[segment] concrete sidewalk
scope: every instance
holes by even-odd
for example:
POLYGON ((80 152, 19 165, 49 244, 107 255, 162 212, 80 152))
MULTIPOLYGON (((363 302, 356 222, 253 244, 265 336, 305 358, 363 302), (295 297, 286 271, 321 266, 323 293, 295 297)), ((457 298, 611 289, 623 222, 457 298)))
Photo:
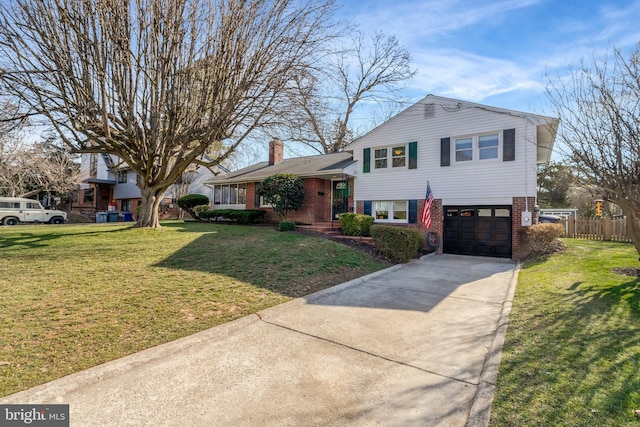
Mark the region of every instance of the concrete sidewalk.
POLYGON ((509 260, 445 255, 434 255, 357 279, 170 343, 119 359, 1 399, 0 403, 70 403, 71 426, 298 426, 320 425, 487 426, 506 324, 516 281, 516 265, 509 260))

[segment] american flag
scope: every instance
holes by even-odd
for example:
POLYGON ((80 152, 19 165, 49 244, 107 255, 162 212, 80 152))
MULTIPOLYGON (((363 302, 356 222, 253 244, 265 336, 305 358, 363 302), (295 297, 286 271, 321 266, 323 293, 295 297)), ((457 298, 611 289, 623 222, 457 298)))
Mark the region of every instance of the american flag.
POLYGON ((424 223, 428 230, 431 226, 431 209, 433 202, 434 198, 431 190, 429 182, 427 184, 427 188, 424 206, 422 212, 421 218, 421 222, 424 223))

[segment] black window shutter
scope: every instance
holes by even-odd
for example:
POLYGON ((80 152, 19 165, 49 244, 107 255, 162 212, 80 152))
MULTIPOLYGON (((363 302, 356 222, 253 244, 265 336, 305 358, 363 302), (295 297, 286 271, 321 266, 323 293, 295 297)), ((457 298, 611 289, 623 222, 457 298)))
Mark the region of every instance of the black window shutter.
POLYGON ((366 215, 372 215, 372 201, 364 201, 364 208, 363 213, 366 215))
POLYGON ((515 129, 507 129, 503 131, 503 161, 515 161, 515 129))
POLYGON ((448 138, 441 138, 441 166, 450 166, 451 150, 451 145, 450 138, 446 137, 448 138))
POLYGON ((408 223, 413 224, 417 223, 417 211, 418 201, 416 200, 409 200, 408 203, 408 223))
POLYGON ((363 173, 369 173, 370 171, 370 165, 371 149, 366 147, 363 151, 363 158, 364 156, 363 163, 363 173))
POLYGON ((417 142, 410 142, 409 145, 409 157, 408 168, 411 169, 417 169, 417 142))

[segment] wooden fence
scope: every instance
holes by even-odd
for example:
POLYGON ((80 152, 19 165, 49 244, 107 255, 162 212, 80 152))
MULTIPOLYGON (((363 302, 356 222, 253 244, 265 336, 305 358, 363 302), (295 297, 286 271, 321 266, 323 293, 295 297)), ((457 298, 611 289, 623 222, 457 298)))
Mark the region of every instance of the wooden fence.
POLYGON ((564 222, 565 230, 565 237, 581 239, 598 240, 625 242, 632 242, 627 231, 627 218, 619 218, 613 219, 609 217, 593 219, 584 219, 568 217, 564 222))

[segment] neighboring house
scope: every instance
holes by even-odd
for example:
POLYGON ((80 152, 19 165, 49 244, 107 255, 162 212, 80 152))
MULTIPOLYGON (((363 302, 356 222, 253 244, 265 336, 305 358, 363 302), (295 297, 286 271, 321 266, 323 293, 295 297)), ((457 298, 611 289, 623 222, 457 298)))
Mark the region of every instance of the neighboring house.
MULTIPOLYGON (((271 142, 269 161, 216 177, 206 183, 214 188, 214 208, 265 208, 255 194, 255 186, 263 179, 275 173, 293 173, 303 178, 305 187, 305 205, 290 218, 301 223, 334 221, 340 212, 350 211, 372 215, 377 223, 405 226, 427 231, 420 221, 428 181, 434 196, 431 230, 437 233, 442 243, 439 250, 447 253, 518 258, 521 254, 521 228, 532 225, 536 196, 537 163, 549 162, 559 119, 429 95, 347 146, 345 152, 282 160, 282 142, 271 142)), ((268 219, 275 220, 273 213, 269 212, 268 219)))
POLYGON ((205 183, 212 189, 212 201, 213 209, 266 209, 268 221, 277 221, 278 217, 256 192, 257 185, 266 178, 274 174, 285 173, 297 175, 303 179, 305 196, 302 208, 289 214, 288 219, 303 224, 336 221, 340 213, 353 211, 353 177, 356 166, 351 153, 344 152, 287 159, 283 159, 283 142, 274 139, 269 145, 269 160, 232 172, 219 175, 205 183))
MULTIPOLYGON (((82 154, 81 159, 81 172, 84 177, 74 208, 93 212, 109 210, 109 205, 113 202, 115 206, 114 210, 121 212, 135 212, 141 200, 141 194, 137 184, 137 175, 128 165, 119 163, 119 159, 115 155, 99 154, 82 154)), ((187 194, 204 194, 211 198, 210 189, 204 186, 204 181, 216 176, 206 168, 199 168, 193 181, 189 186, 187 194)), ((162 202, 163 213, 177 214, 176 198, 178 190, 172 185, 165 193, 165 198, 162 202)), ((216 170, 223 173, 230 171, 219 165, 216 170)))

